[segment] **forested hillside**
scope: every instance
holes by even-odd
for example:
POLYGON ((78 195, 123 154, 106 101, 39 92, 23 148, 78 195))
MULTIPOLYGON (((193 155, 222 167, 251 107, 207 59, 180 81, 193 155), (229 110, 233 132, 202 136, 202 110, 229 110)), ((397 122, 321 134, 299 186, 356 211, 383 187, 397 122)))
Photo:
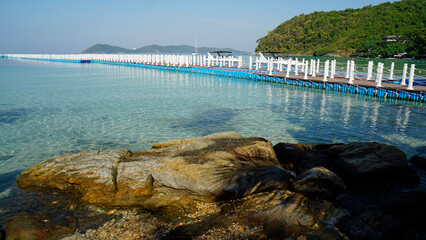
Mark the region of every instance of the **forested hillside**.
POLYGON ((347 9, 342 11, 316 12, 307 15, 301 14, 281 24, 267 35, 259 40, 256 52, 267 51, 273 51, 296 55, 314 55, 318 56, 327 55, 353 56, 374 57, 380 55, 384 57, 391 57, 397 54, 406 52, 408 56, 424 57, 426 40, 425 33, 426 10, 425 6, 426 0, 404 0, 392 3, 389 2, 374 6, 369 6, 359 9, 347 9), (398 36, 396 41, 387 41, 382 36, 393 35, 398 36))

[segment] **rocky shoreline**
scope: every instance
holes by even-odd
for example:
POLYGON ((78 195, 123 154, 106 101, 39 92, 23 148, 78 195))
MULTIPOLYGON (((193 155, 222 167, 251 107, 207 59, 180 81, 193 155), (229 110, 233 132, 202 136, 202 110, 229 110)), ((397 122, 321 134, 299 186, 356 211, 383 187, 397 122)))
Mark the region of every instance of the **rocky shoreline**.
POLYGON ((412 157, 413 165, 408 163, 406 155, 396 147, 384 144, 356 142, 345 144, 331 144, 309 145, 281 143, 274 146, 263 138, 245 138, 234 132, 225 132, 192 139, 186 139, 154 144, 151 150, 133 153, 128 150, 92 151, 61 155, 38 164, 22 172, 16 180, 26 199, 9 199, 9 205, 19 205, 19 209, 5 214, 1 219, 1 239, 236 239, 425 239, 426 235, 423 220, 426 215, 425 192, 419 185, 418 171, 424 171, 425 157, 419 156, 412 157))

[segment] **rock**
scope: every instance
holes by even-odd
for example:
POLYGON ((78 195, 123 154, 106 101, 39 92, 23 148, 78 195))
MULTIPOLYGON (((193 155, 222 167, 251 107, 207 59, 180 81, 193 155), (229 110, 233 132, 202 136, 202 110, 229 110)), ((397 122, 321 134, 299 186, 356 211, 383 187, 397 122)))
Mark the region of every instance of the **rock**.
POLYGON ((4 226, 0 225, 0 238, 1 240, 5 240, 6 236, 6 232, 1 228, 4 226))
POLYGON ((72 154, 65 154, 60 156, 54 157, 47 161, 40 163, 21 173, 17 179, 18 186, 22 188, 39 188, 57 190, 64 192, 78 193, 83 201, 90 203, 102 203, 111 204, 114 198, 116 189, 115 178, 117 165, 122 160, 127 158, 131 153, 127 150, 116 150, 112 151, 91 151, 72 154))
POLYGON ((417 167, 423 170, 426 170, 426 157, 419 155, 414 155, 410 160, 411 163, 417 167))
POLYGON ((5 224, 3 228, 5 235, 7 240, 18 240, 23 239, 27 240, 38 239, 58 239, 74 232, 76 228, 76 221, 73 219, 64 219, 59 223, 53 219, 45 216, 34 215, 26 213, 22 213, 5 220, 5 224))
POLYGON ((265 234, 272 239, 285 239, 289 237, 306 236, 312 236, 308 239, 344 239, 343 234, 333 225, 346 215, 345 211, 329 201, 308 199, 305 195, 283 190, 281 191, 272 191, 268 193, 258 193, 230 203, 226 203, 222 208, 225 213, 230 214, 238 214, 240 220, 245 218, 254 225, 259 225, 264 227, 265 234))
POLYGON ((281 143, 277 143, 274 147, 278 159, 281 164, 284 168, 289 170, 294 171, 299 174, 308 170, 314 167, 324 167, 333 171, 335 171, 335 164, 328 151, 330 147, 342 144, 330 144, 308 145, 301 144, 281 143))
POLYGON ((70 192, 78 196, 85 202, 105 205, 124 206, 138 205, 153 208, 158 208, 166 206, 175 206, 181 209, 189 209, 198 202, 207 202, 238 198, 251 194, 272 189, 286 189, 288 185, 288 174, 280 166, 271 144, 263 139, 254 138, 246 139, 236 133, 229 132, 213 134, 200 138, 179 140, 163 143, 154 144, 151 150, 133 153, 127 150, 103 151, 94 151, 63 155, 39 164, 21 173, 17 180, 19 188, 43 188, 70 192))
POLYGON ((346 188, 341 178, 331 171, 323 167, 315 167, 297 176, 296 181, 292 184, 295 191, 303 194, 307 196, 318 197, 328 199, 333 199, 340 194, 346 192, 346 188))
POLYGON ((376 143, 353 142, 345 145, 338 145, 334 146, 329 149, 330 153, 335 156, 335 161, 344 174, 347 179, 351 178, 355 181, 361 181, 376 184, 375 180, 379 180, 381 182, 385 182, 388 186, 390 182, 401 182, 415 184, 419 184, 419 179, 415 171, 408 166, 406 156, 403 152, 394 146, 376 143))
POLYGON ((426 196, 425 192, 414 191, 410 192, 400 191, 391 191, 389 192, 379 192, 356 194, 348 194, 339 200, 341 206, 348 210, 350 215, 342 218, 337 225, 352 239, 423 239, 426 235, 426 230, 423 219, 426 214, 426 206, 424 203, 426 196))

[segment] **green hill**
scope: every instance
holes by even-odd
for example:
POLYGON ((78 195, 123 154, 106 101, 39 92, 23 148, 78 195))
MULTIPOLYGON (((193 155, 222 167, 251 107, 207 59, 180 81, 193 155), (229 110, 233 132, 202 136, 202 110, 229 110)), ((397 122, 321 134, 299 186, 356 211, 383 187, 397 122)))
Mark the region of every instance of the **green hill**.
POLYGON ((385 3, 374 6, 369 5, 359 9, 347 9, 342 11, 316 12, 305 15, 301 14, 281 24, 258 41, 256 52, 267 51, 273 51, 296 55, 315 55, 319 56, 326 55, 375 57, 379 55, 386 57, 391 57, 396 54, 406 52, 410 56, 425 56, 426 32, 426 15, 425 0, 404 0, 392 3, 385 3), (385 41, 382 37, 387 35, 397 35, 397 41, 385 41))
MULTIPOLYGON (((81 52, 84 53, 134 53, 132 54, 140 53, 183 53, 190 54, 195 51, 195 47, 190 46, 186 45, 176 45, 178 46, 173 45, 169 46, 151 45, 135 49, 127 49, 115 46, 104 44, 96 44, 81 52)), ((209 51, 221 50, 224 51, 232 51, 233 54, 246 54, 246 52, 227 48, 202 47, 197 49, 197 53, 206 53, 209 51)))

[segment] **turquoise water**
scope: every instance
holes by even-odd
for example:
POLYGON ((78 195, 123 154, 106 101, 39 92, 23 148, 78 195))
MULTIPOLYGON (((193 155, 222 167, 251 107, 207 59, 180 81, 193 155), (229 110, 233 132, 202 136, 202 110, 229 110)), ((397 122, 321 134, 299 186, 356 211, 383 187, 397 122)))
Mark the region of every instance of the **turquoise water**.
POLYGON ((368 99, 368 97, 311 89, 305 89, 295 86, 255 82, 208 75, 175 72, 134 67, 94 64, 61 63, 7 59, 0 59, 0 197, 6 195, 15 178, 19 172, 54 155, 93 149, 127 149, 138 151, 149 149, 153 143, 177 139, 197 137, 220 131, 235 131, 244 136, 262 136, 275 144, 279 142, 295 142, 308 144, 359 141, 375 141, 396 145, 406 152, 408 156, 426 152, 426 109, 423 103, 368 99))

